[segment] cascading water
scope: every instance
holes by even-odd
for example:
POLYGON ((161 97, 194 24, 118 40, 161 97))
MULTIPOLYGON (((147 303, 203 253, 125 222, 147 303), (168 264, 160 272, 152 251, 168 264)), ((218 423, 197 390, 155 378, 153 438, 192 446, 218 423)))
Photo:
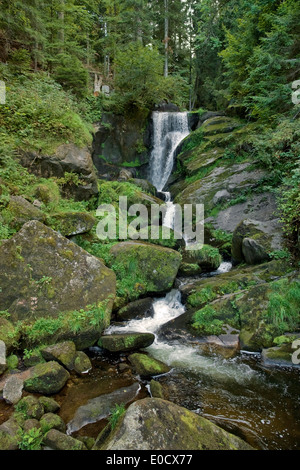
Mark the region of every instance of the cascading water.
POLYGON ((175 207, 171 199, 171 193, 163 191, 173 170, 175 153, 177 148, 184 138, 188 136, 190 132, 189 128, 187 112, 155 112, 152 114, 153 124, 153 148, 150 159, 149 178, 150 181, 160 193, 164 194, 166 205, 166 210, 163 225, 173 229, 173 223, 175 211, 175 207))
MULTIPOLYGON (((248 354, 244 352, 230 359, 225 359, 218 355, 203 354, 197 341, 180 334, 173 334, 173 322, 187 311, 182 303, 180 290, 173 289, 163 298, 154 299, 153 308, 154 312, 153 316, 116 325, 112 325, 106 330, 106 334, 133 332, 150 332, 155 334, 155 342, 145 350, 156 358, 168 364, 172 369, 169 374, 157 378, 162 384, 166 383, 170 400, 195 411, 231 432, 247 438, 246 440, 255 447, 261 449, 285 449, 298 448, 297 438, 290 434, 292 430, 300 427, 297 413, 299 402, 298 392, 294 390, 295 381, 289 382, 282 372, 270 375, 257 361, 259 354, 248 354)), ((159 192, 163 191, 173 169, 175 152, 180 142, 189 134, 187 113, 163 113, 157 112, 153 114, 154 134, 154 143, 150 166, 150 179, 159 192)), ((174 210, 174 205, 168 192, 164 192, 167 209, 163 223, 171 229, 174 210)), ((224 262, 212 275, 219 275, 231 269, 231 263, 224 262)), ((296 387, 298 382, 296 377, 296 387)))
POLYGON ((189 134, 188 115, 186 112, 155 112, 152 114, 153 124, 153 148, 150 160, 149 178, 151 183, 156 187, 157 191, 162 192, 169 178, 173 168, 175 150, 183 139, 189 134))

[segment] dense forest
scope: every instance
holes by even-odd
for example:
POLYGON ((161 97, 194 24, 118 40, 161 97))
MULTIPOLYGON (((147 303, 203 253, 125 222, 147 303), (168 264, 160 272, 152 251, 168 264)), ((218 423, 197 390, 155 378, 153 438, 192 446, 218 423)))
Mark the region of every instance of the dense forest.
MULTIPOLYGON (((0 0, 0 450, 31 450, 47 448, 58 450, 151 449, 299 449, 300 241, 300 9, 298 0, 0 0), (142 235, 132 242, 121 230, 120 196, 125 196, 133 208, 140 203, 148 210, 154 205, 168 209, 174 219, 173 206, 204 204, 203 248, 189 251, 188 240, 178 240, 173 225, 170 238, 165 240, 161 226, 156 237, 142 235), (115 208, 115 239, 101 240, 97 227, 100 216, 96 209, 103 204, 115 208)), ((130 212, 129 222, 136 222, 130 212)))
POLYGON ((164 101, 176 103, 183 110, 229 110, 234 114, 262 125, 254 145, 260 159, 272 168, 274 179, 288 177, 296 188, 296 195, 291 188, 287 195, 289 201, 286 216, 292 225, 299 224, 298 183, 299 179, 298 146, 298 133, 299 99, 297 94, 299 74, 299 9, 296 1, 248 0, 201 1, 187 0, 146 1, 142 0, 88 1, 67 0, 7 2, 2 0, 0 18, 0 77, 6 84, 9 101, 0 110, 1 141, 10 147, 54 148, 59 141, 73 140, 81 144, 90 140, 90 124, 101 119, 101 113, 107 110, 126 115, 136 112, 147 113, 156 105, 164 101), (109 86, 111 92, 109 97, 102 93, 94 97, 95 79, 100 90, 103 85, 109 86))

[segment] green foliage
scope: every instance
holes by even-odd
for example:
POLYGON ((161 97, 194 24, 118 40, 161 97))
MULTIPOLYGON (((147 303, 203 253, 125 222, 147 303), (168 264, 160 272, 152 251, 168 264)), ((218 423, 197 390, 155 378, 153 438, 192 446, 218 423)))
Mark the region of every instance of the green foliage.
POLYGON ((134 43, 130 43, 127 47, 117 52, 115 60, 115 93, 113 97, 113 109, 118 112, 125 113, 129 113, 138 110, 143 112, 151 110, 154 106, 164 100, 178 101, 186 99, 185 92, 186 92, 184 80, 177 76, 173 77, 164 78, 162 73, 163 69, 162 57, 156 49, 151 47, 144 47, 139 41, 134 43))
POLYGON ((32 451, 35 450, 41 450, 42 446, 43 436, 41 429, 35 428, 33 428, 29 430, 25 432, 26 431, 21 431, 19 437, 19 449, 22 450, 32 451))
POLYGON ((288 331, 292 331, 299 328, 300 320, 300 312, 299 308, 300 302, 300 284, 299 280, 291 281, 288 279, 283 279, 272 283, 271 288, 271 292, 269 296, 269 303, 266 315, 267 321, 272 323, 276 327, 278 334, 282 334, 288 331))
POLYGON ((111 411, 111 413, 109 417, 109 423, 111 427, 112 430, 114 430, 118 423, 120 419, 126 411, 125 406, 124 404, 115 404, 114 408, 111 411))
POLYGON ((58 64, 55 68, 54 75, 54 79, 63 86, 64 89, 72 91, 75 95, 81 98, 85 97, 87 95, 88 87, 88 81, 89 77, 88 72, 79 59, 73 57, 65 54, 60 54, 57 61, 58 64))
MULTIPOLYGON (((91 133, 92 129, 81 117, 75 101, 70 94, 64 92, 60 85, 42 73, 37 73, 18 78, 10 76, 7 91, 6 105, 0 106, 0 138, 4 139, 15 147, 31 148, 37 151, 52 152, 58 145, 71 141, 80 146, 90 143, 92 139, 91 133)), ((0 79, 4 67, 0 66, 0 79)))
POLYGON ((203 308, 195 313, 193 317, 193 322, 192 327, 200 333, 207 335, 218 335, 222 334, 223 330, 223 321, 217 318, 218 315, 214 308, 208 305, 203 308))

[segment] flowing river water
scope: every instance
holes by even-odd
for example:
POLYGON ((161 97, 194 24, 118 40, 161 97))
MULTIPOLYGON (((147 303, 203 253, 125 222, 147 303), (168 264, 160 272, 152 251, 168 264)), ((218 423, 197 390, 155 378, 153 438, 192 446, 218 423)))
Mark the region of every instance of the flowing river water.
MULTIPOLYGON (((167 387, 170 400, 198 413, 214 422, 230 432, 237 434, 257 449, 282 450, 300 449, 300 421, 299 370, 267 368, 262 365, 259 352, 250 354, 244 351, 232 358, 225 359, 219 355, 204 355, 195 342, 190 340, 183 335, 166 337, 163 332, 165 325, 184 314, 185 310, 179 289, 173 289, 165 297, 154 299, 154 316, 136 320, 132 320, 122 325, 110 326, 106 333, 127 332, 150 332, 155 334, 155 342, 145 350, 153 356, 172 367, 170 373, 155 379, 167 387)), ((164 190, 173 168, 175 151, 179 144, 189 133, 187 113, 157 113, 153 113, 154 142, 150 168, 150 180, 165 197, 167 205, 167 211, 163 223, 172 228, 173 204, 169 193, 164 190)), ((217 271, 209 275, 218 275, 231 269, 231 262, 223 262, 217 271)))

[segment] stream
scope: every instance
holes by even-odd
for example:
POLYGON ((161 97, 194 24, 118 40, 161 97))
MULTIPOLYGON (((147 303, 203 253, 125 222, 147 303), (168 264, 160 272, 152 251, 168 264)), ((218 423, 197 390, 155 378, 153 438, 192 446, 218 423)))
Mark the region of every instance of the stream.
MULTIPOLYGON (((162 326, 184 314, 185 310, 179 289, 173 289, 163 298, 157 298, 154 302, 154 316, 138 320, 132 320, 122 325, 111 325, 105 333, 128 332, 150 332, 155 334, 155 342, 145 350, 154 357, 172 366, 171 372, 155 379, 166 386, 171 401, 198 413, 245 440, 256 449, 275 450, 300 450, 300 422, 299 371, 282 368, 265 368, 260 361, 260 353, 250 353, 243 351, 233 358, 225 359, 218 355, 204 355, 194 342, 183 336, 165 339, 162 326)), ((174 153, 180 142, 189 134, 187 113, 153 113, 154 131, 154 143, 150 167, 150 180, 165 197, 167 210, 163 223, 172 229, 173 205, 170 194, 164 190, 174 164, 174 153)), ((231 270, 232 264, 228 261, 222 263, 217 271, 208 275, 215 276, 231 270)))

